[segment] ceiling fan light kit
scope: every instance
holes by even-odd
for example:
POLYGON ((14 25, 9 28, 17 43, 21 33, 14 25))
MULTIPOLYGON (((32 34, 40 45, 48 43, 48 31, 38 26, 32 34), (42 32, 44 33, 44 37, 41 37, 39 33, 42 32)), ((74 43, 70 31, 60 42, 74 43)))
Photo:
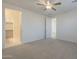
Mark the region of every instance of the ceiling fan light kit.
POLYGON ((47 5, 49 6, 46 6, 46 9, 51 9, 51 6, 47 5))

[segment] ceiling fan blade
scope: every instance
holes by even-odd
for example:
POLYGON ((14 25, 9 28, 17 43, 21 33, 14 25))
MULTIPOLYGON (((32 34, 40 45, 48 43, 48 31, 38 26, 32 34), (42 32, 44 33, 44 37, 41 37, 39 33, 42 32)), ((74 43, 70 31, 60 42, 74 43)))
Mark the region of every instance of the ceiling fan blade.
POLYGON ((77 0, 73 0, 75 1, 72 1, 72 3, 77 2, 77 0))
POLYGON ((45 4, 47 4, 48 0, 44 0, 45 4))
POLYGON ((57 2, 59 3, 54 3, 54 5, 61 5, 61 2, 57 2))
POLYGON ((44 6, 44 4, 38 3, 35 4, 44 6))
POLYGON ((56 11, 56 9, 52 7, 53 10, 56 11))

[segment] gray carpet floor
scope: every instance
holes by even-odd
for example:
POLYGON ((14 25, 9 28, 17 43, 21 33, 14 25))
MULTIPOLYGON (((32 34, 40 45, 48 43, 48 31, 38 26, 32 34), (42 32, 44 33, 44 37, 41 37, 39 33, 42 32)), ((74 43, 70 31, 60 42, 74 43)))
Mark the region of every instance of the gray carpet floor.
POLYGON ((17 46, 9 48, 3 49, 3 53, 2 56, 3 54, 3 59, 77 59, 77 47, 76 43, 69 42, 61 40, 57 40, 49 39, 47 40, 39 40, 28 43, 27 43, 17 46))

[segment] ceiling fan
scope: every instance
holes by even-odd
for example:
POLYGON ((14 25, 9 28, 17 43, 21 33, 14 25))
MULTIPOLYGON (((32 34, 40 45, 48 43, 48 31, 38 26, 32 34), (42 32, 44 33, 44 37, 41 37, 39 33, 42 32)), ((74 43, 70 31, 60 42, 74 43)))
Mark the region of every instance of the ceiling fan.
POLYGON ((61 2, 53 3, 52 3, 48 0, 38 0, 40 1, 35 4, 45 7, 44 8, 44 10, 52 9, 52 10, 56 11, 55 6, 60 5, 61 5, 61 2))

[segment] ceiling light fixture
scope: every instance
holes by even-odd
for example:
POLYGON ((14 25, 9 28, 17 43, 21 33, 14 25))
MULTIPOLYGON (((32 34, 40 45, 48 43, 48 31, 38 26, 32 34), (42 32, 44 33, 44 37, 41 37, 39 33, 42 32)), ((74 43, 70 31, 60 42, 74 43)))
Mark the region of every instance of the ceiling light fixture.
POLYGON ((52 7, 48 5, 47 4, 46 9, 52 9, 52 7))

